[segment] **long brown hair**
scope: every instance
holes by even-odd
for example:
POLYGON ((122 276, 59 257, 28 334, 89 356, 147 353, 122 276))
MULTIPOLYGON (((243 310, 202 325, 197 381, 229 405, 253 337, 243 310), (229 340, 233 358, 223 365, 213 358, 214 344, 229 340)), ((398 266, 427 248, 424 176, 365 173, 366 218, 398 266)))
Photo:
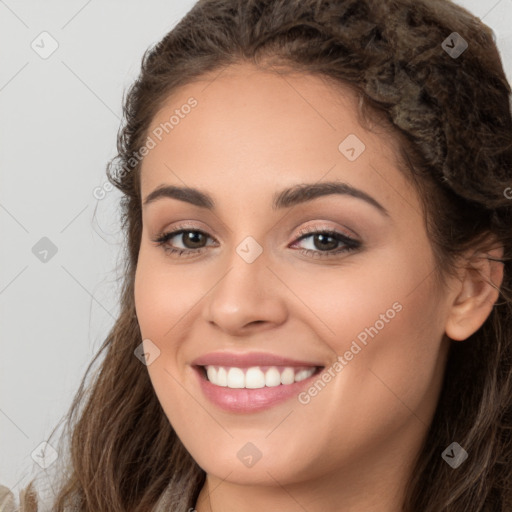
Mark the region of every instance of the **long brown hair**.
POLYGON ((107 167, 108 178, 122 193, 122 223, 127 242, 120 315, 97 356, 89 368, 69 412, 67 424, 70 436, 68 470, 52 509, 61 512, 72 502, 83 512, 151 511, 165 491, 169 510, 186 511, 194 505, 206 475, 186 451, 168 421, 158 401, 145 368, 132 353, 142 340, 134 308, 134 277, 141 238, 140 160, 132 158, 146 141, 149 125, 164 101, 176 88, 243 61, 278 70, 313 74, 357 91, 361 117, 386 123, 402 149, 399 156, 405 173, 413 180, 423 198, 425 219, 441 276, 453 271, 456 255, 490 234, 504 247, 504 277, 498 301, 483 326, 464 342, 452 342, 443 385, 435 416, 410 480, 403 510, 409 512, 502 512, 512 510, 512 267, 512 126, 509 85, 490 29, 464 9, 446 0, 200 0, 170 33, 144 55, 141 72, 124 100, 124 122, 118 136, 118 155, 107 167), (454 471, 441 457, 441 452, 455 440, 470 454, 468 460, 454 471), (456 46, 453 37, 462 37, 469 45, 461 56, 450 54, 442 43, 448 38, 448 48, 456 46))

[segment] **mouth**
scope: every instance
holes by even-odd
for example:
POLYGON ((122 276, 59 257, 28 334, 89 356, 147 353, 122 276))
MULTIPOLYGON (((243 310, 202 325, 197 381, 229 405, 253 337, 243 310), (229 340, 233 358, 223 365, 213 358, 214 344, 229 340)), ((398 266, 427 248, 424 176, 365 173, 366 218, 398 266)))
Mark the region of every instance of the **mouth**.
POLYGON ((274 388, 280 386, 289 386, 295 383, 301 382, 321 372, 325 366, 260 366, 242 367, 210 365, 196 365, 195 367, 202 377, 215 386, 233 389, 253 389, 274 388))
POLYGON ((204 396, 214 405, 226 411, 233 413, 253 413, 261 411, 297 397, 304 388, 308 386, 325 367, 319 361, 307 360, 297 360, 275 354, 260 352, 233 352, 219 351, 200 356, 189 364, 197 376, 199 386, 204 396))
POLYGON ((199 385, 205 397, 213 404, 223 410, 232 413, 242 414, 255 413, 268 409, 298 397, 301 392, 308 386, 312 385, 315 378, 326 367, 322 366, 257 366, 243 367, 208 365, 194 365, 194 369, 199 381, 199 385))

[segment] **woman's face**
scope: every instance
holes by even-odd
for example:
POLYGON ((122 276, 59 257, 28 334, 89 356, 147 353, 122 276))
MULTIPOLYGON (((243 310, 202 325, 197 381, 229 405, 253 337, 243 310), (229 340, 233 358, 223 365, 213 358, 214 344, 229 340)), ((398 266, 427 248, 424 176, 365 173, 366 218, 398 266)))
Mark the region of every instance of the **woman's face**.
POLYGON ((449 296, 435 281, 435 264, 417 194, 395 165, 396 146, 384 135, 365 131, 358 121, 354 96, 347 90, 332 88, 316 77, 269 74, 247 65, 240 65, 180 89, 167 102, 152 122, 141 173, 143 228, 135 285, 136 309, 146 352, 150 354, 148 369, 154 389, 171 424, 194 459, 210 475, 226 482, 277 486, 343 475, 344 481, 381 472, 381 482, 407 466, 418 451, 435 409, 445 364, 447 342, 444 336, 449 296), (187 230, 166 238, 165 246, 155 242, 163 233, 187 230))

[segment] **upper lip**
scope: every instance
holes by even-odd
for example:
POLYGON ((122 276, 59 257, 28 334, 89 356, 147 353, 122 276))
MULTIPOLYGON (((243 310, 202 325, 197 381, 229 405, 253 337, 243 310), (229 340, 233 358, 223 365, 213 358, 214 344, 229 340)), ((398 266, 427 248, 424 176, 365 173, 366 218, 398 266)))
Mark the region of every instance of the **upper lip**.
POLYGON ((213 352, 201 356, 192 361, 191 365, 203 366, 213 365, 227 367, 238 367, 243 368, 245 367, 260 366, 312 367, 322 366, 322 364, 309 361, 301 361, 269 353, 257 352, 244 353, 222 352, 213 352))

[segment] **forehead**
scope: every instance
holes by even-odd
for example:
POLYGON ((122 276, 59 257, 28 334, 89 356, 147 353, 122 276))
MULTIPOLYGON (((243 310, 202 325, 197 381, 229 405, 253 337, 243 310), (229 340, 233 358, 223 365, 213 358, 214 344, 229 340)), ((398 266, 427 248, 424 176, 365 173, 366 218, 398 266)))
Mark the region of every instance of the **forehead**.
POLYGON ((397 143, 388 134, 369 131, 360 124, 357 106, 357 96, 352 89, 330 83, 320 77, 295 73, 280 73, 262 70, 250 64, 243 64, 205 75, 199 80, 181 87, 169 96, 151 123, 147 134, 154 139, 155 147, 143 158, 141 182, 143 197, 152 188, 166 182, 184 182, 188 184, 200 184, 214 189, 219 181, 239 181, 245 188, 260 182, 285 183, 303 181, 319 181, 324 175, 335 180, 341 174, 355 185, 367 181, 380 182, 374 171, 384 166, 396 168, 397 143), (347 158, 355 153, 362 153, 354 160, 347 158))

